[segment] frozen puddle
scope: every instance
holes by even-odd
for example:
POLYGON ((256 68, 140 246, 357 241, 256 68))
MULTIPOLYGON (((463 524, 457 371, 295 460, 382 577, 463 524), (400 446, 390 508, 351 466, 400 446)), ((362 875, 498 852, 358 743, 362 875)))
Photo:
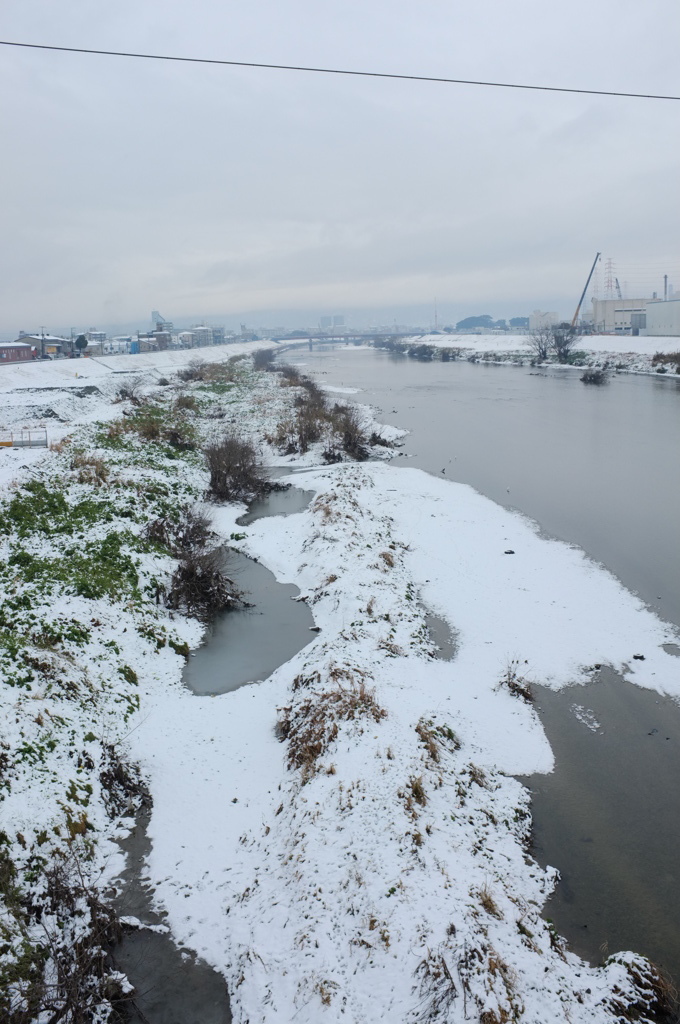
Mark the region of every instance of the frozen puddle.
POLYGON ((636 950, 663 966, 676 980, 680 975, 680 862, 677 855, 680 836, 680 707, 672 700, 628 682, 612 670, 604 667, 592 684, 570 687, 559 692, 536 688, 536 703, 557 763, 550 775, 535 775, 522 779, 532 790, 534 854, 541 864, 558 867, 562 878, 544 911, 574 950, 596 964, 618 950, 636 950))
POLYGON ((295 514, 304 511, 309 505, 315 493, 292 486, 284 490, 271 492, 266 497, 257 500, 250 504, 246 513, 237 520, 239 525, 248 525, 259 519, 271 516, 295 514))
MULTIPOLYGON (((232 578, 250 606, 225 612, 216 618, 205 641, 190 657, 183 676, 185 682, 197 695, 213 695, 232 691, 247 683, 264 680, 314 639, 314 619, 306 604, 298 600, 300 593, 296 586, 278 583, 275 576, 261 564, 237 551, 229 550, 227 557, 226 573, 232 578)), ((315 493, 290 486, 285 490, 275 491, 251 504, 247 512, 236 521, 243 527, 261 518, 299 513, 308 507, 315 493)))

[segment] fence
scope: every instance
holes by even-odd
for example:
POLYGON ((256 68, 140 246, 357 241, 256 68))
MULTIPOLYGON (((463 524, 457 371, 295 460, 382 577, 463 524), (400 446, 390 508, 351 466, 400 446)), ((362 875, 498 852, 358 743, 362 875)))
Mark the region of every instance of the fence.
POLYGON ((46 429, 36 429, 32 430, 22 430, 18 432, 0 432, 0 447, 24 448, 47 447, 48 445, 46 429))

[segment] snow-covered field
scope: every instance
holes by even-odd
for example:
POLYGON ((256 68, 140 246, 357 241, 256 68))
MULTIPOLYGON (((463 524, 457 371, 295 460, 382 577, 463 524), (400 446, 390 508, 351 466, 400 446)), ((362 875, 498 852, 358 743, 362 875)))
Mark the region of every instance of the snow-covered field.
MULTIPOLYGON (((121 379, 101 364, 83 360, 96 394, 12 394, 11 387, 50 387, 60 363, 23 368, 22 383, 5 379, 4 423, 36 422, 49 406, 58 436, 72 438, 57 451, 0 451, 5 592, 2 610, 3 728, 7 758, 2 823, 17 882, 39 896, 52 893, 41 877, 53 859, 74 858, 93 886, 114 879, 122 860, 113 839, 128 827, 136 798, 130 785, 112 802, 107 789, 117 764, 138 765, 153 799, 148 877, 177 941, 196 951, 225 976, 237 1024, 329 1022, 592 1022, 655 1018, 652 976, 644 961, 626 952, 595 969, 574 956, 540 915, 555 879, 528 855, 528 795, 512 774, 552 770, 552 754, 528 694, 532 680, 558 688, 587 678, 606 662, 640 685, 680 698, 677 662, 660 646, 679 637, 578 549, 541 537, 534 525, 463 486, 381 461, 321 466, 304 475, 304 488, 316 492, 308 511, 236 527, 243 505, 207 505, 217 536, 261 560, 283 582, 297 584, 321 631, 313 642, 266 680, 217 697, 196 697, 182 685, 182 643, 198 644, 204 627, 156 598, 177 560, 140 542, 147 522, 184 504, 201 505, 207 477, 198 452, 174 453, 119 432, 120 415, 135 409, 112 401, 121 379), (457 647, 451 662, 438 658, 424 620, 427 609, 449 622, 457 647), (86 585, 87 565, 109 564, 113 566, 99 589, 86 585), (63 492, 67 510, 50 503, 50 492, 63 492), (92 560, 74 577, 84 551, 92 560)), ((182 385, 199 407, 188 415, 195 430, 212 437, 226 421, 256 439, 267 465, 319 465, 319 445, 302 456, 282 455, 264 438, 292 411, 297 388, 279 386, 278 374, 247 374, 232 386, 182 385)), ((151 381, 172 373, 166 356, 105 359, 119 369, 146 367, 148 391, 174 410, 175 386, 151 388, 151 381)), ((14 995, 30 983, 10 973, 24 922, 5 891, 6 950, 0 961, 14 995)))

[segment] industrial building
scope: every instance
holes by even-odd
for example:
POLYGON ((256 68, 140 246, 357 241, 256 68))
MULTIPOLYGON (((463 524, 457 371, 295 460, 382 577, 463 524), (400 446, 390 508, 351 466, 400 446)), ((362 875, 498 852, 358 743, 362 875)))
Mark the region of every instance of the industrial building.
POLYGON ((654 337, 671 336, 680 336, 680 297, 666 300, 648 300, 646 304, 646 335, 654 337))
POLYGON ((539 310, 534 310, 529 317, 529 331, 533 331, 551 327, 556 325, 561 321, 556 312, 543 312, 539 310))
POLYGON ((631 333, 631 315, 644 313, 649 300, 645 298, 633 298, 629 299, 615 298, 608 298, 604 299, 592 298, 592 326, 595 333, 617 333, 624 334, 631 333))

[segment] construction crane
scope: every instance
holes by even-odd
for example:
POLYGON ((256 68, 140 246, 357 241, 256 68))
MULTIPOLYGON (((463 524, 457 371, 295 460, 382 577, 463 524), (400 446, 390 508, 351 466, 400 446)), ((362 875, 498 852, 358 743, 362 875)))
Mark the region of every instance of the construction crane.
POLYGON ((615 282, 618 298, 622 302, 623 298, 618 278, 615 278, 615 282))
POLYGON ((573 332, 579 315, 580 310, 597 263, 602 253, 598 252, 594 260, 584 288, 580 298, 569 329, 573 332))

